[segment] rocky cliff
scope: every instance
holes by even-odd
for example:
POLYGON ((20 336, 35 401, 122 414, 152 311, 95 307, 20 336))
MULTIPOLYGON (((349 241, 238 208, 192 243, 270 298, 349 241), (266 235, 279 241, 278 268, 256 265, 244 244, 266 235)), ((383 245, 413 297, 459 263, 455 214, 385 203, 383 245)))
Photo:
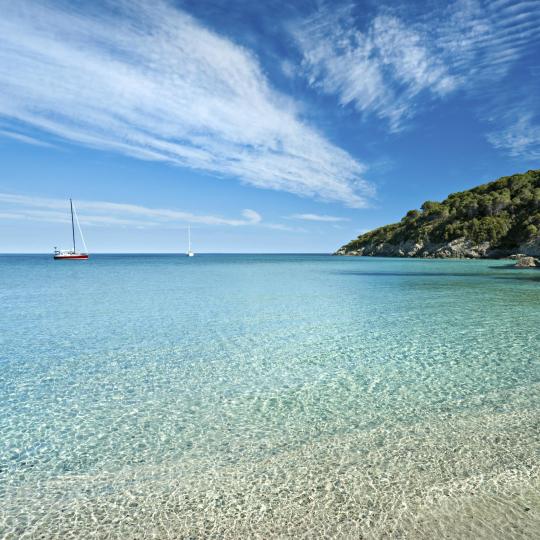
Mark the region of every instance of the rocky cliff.
POLYGON ((419 210, 410 210, 400 222, 379 228, 362 235, 337 250, 337 255, 443 258, 499 258, 517 254, 540 257, 540 170, 532 170, 525 173, 502 178, 466 191, 453 194, 442 202, 426 201, 419 210))

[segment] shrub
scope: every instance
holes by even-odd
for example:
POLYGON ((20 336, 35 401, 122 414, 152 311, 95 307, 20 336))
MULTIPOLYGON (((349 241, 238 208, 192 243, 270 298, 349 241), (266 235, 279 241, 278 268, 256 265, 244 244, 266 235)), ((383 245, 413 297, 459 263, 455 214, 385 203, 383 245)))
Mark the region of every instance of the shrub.
POLYGON ((423 240, 440 243, 462 238, 478 242, 490 242, 493 247, 515 248, 523 241, 540 234, 540 170, 532 170, 525 173, 502 178, 466 191, 451 194, 443 202, 425 201, 420 210, 410 210, 400 222, 382 227, 360 236, 345 246, 347 251, 382 243, 398 244, 402 242, 423 240))

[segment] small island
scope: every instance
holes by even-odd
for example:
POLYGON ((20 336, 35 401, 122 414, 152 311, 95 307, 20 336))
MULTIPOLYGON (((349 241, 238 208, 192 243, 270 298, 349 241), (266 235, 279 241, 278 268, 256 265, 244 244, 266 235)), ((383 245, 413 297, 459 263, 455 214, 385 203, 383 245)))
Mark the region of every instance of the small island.
POLYGON ((468 190, 451 194, 443 202, 425 201, 419 210, 410 210, 400 222, 378 228, 361 235, 336 251, 334 255, 396 257, 450 258, 500 258, 511 257, 518 260, 516 266, 523 267, 539 266, 540 246, 540 170, 530 170, 525 173, 504 177, 468 190))

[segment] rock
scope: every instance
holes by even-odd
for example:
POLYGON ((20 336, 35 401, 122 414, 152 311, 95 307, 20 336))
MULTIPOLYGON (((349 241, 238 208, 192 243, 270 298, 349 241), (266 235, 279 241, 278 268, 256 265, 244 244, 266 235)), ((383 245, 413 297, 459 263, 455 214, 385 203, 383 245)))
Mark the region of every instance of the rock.
POLYGON ((531 239, 526 243, 519 245, 519 252, 525 255, 535 257, 540 257, 540 236, 531 239))
POLYGON ((518 258, 515 265, 516 268, 529 268, 540 267, 540 261, 535 259, 535 258, 528 256, 523 256, 519 258, 518 258))
POLYGON ((516 261, 519 268, 530 268, 539 265, 537 252, 540 256, 540 245, 537 240, 533 240, 526 244, 521 245, 517 254, 512 254, 513 250, 506 248, 492 248, 489 242, 476 243, 464 238, 459 238, 448 242, 435 243, 420 241, 406 241, 394 244, 390 243, 370 243, 349 251, 343 246, 334 255, 359 256, 392 257, 450 258, 472 259, 487 258, 499 259, 507 257, 516 261), (523 258, 524 262, 520 263, 523 258))

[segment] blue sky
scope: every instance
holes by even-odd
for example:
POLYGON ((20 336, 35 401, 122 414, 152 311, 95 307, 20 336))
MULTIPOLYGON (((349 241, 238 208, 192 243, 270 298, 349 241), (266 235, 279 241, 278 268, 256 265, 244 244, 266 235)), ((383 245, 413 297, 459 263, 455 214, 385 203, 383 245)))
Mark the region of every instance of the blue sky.
POLYGON ((69 246, 68 197, 74 197, 91 252, 173 252, 186 250, 186 226, 190 223, 196 252, 331 252, 363 231, 400 219, 407 210, 493 178, 540 167, 540 2, 528 0, 391 2, 253 1, 242 0, 158 1, 126 0, 96 1, 0 0, 0 252, 49 252, 53 245, 69 246))

